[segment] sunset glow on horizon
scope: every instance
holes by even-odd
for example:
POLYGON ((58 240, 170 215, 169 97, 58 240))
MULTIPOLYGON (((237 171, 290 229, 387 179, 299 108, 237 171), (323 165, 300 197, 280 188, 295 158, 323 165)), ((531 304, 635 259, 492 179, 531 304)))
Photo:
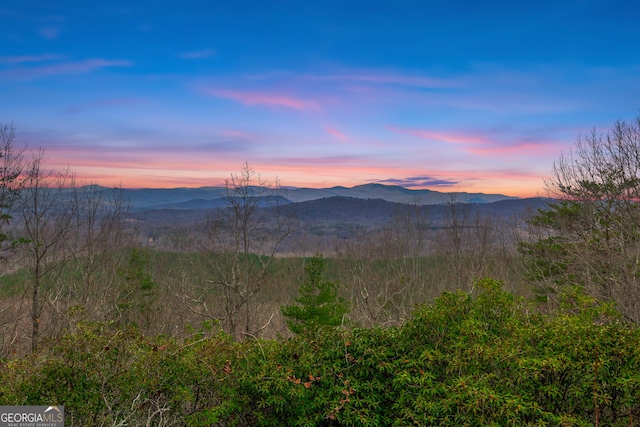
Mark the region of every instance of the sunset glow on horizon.
POLYGON ((265 180, 285 186, 317 188, 378 183, 416 189, 495 193, 524 197, 544 196, 544 181, 560 154, 568 151, 580 133, 609 129, 616 120, 635 118, 640 107, 640 28, 635 21, 640 5, 627 1, 505 2, 369 1, 185 1, 180 3, 116 1, 103 3, 28 0, 0 3, 0 122, 15 126, 17 143, 44 150, 48 167, 72 170, 81 182, 130 188, 159 188, 220 186, 246 162, 265 180))

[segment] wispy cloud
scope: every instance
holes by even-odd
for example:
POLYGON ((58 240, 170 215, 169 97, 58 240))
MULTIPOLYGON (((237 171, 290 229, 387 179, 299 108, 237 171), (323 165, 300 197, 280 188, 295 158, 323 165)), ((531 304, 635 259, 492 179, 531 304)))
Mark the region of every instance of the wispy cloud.
POLYGON ((228 138, 245 139, 245 140, 256 139, 259 137, 255 134, 244 130, 232 129, 224 129, 219 131, 220 134, 228 138))
POLYGON ((400 128, 393 126, 387 126, 388 130, 432 141, 442 141, 459 145, 462 152, 476 156, 481 156, 498 158, 531 156, 546 157, 552 157, 558 152, 558 147, 563 144, 559 141, 551 138, 520 130, 507 129, 467 131, 435 131, 423 129, 414 129, 400 128))
POLYGON ((359 114, 360 112, 373 111, 373 106, 384 108, 397 105, 406 108, 412 105, 421 107, 446 93, 457 92, 463 83, 459 78, 443 78, 406 72, 342 67, 333 67, 325 72, 268 71, 244 76, 229 76, 230 87, 237 88, 283 88, 304 98, 321 99, 324 107, 330 106, 333 111, 359 114))
POLYGON ((344 142, 348 140, 347 136, 343 133, 333 128, 329 127, 325 127, 324 129, 326 133, 327 133, 333 136, 337 139, 344 142))
POLYGON ((70 74, 91 72, 99 69, 111 67, 128 67, 132 65, 132 62, 127 60, 88 59, 87 60, 75 62, 69 62, 61 63, 33 70, 40 74, 70 74))
POLYGON ((185 59, 193 60, 194 59, 203 59, 211 57, 215 55, 216 51, 212 49, 206 48, 208 49, 204 49, 196 51, 185 52, 178 54, 178 57, 185 59))
POLYGON ((458 87, 460 83, 453 79, 445 79, 397 73, 389 73, 372 71, 368 72, 357 71, 350 73, 344 73, 320 75, 305 75, 306 78, 316 80, 323 80, 341 82, 354 82, 378 84, 391 85, 398 85, 425 88, 451 88, 458 87))
POLYGON ((356 83, 363 83, 375 85, 387 85, 404 86, 420 88, 438 88, 443 89, 459 87, 462 83, 459 79, 453 78, 442 78, 410 73, 401 71, 392 71, 372 69, 364 69, 339 67, 341 69, 333 70, 323 73, 268 72, 252 75, 251 78, 261 80, 279 80, 284 79, 289 80, 302 81, 331 82, 335 84, 356 83))
POLYGON ((532 156, 551 157, 558 152, 558 147, 563 145, 561 142, 548 140, 539 140, 537 141, 512 141, 502 144, 496 143, 479 146, 469 147, 465 150, 472 154, 495 157, 508 156, 532 156))
POLYGON ((283 94, 270 93, 220 89, 207 89, 203 91, 209 95, 233 100, 239 103, 250 106, 257 105, 262 105, 270 107, 284 107, 299 110, 318 109, 319 107, 316 102, 293 97, 283 94))
POLYGON ((65 111, 68 113, 80 113, 95 107, 122 106, 133 106, 142 104, 147 102, 141 99, 131 98, 112 98, 71 106, 65 111))
MULTIPOLYGON (((78 61, 59 62, 51 64, 28 67, 22 66, 11 68, 6 70, 0 74, 6 77, 18 79, 29 79, 52 75, 79 74, 88 73, 105 68, 120 67, 128 67, 132 65, 132 61, 118 59, 112 60, 97 58, 78 61)), ((23 64, 29 61, 22 61, 23 64)))
POLYGON ((443 141, 458 144, 474 144, 478 143, 482 144, 491 142, 486 137, 473 133, 446 131, 446 132, 421 129, 415 129, 401 128, 389 125, 387 128, 392 131, 424 139, 436 141, 443 141))
POLYGON ((6 56, 0 57, 0 64, 7 64, 12 65, 19 64, 32 63, 45 62, 57 60, 65 58, 61 55, 51 54, 42 54, 40 55, 33 55, 11 56, 6 56))
POLYGON ((344 155, 338 156, 310 156, 306 157, 298 156, 278 156, 278 158, 273 160, 279 162, 279 165, 298 167, 302 165, 307 166, 325 167, 330 166, 341 165, 347 167, 351 167, 355 170, 357 168, 353 163, 362 163, 362 157, 356 155, 352 156, 344 155))

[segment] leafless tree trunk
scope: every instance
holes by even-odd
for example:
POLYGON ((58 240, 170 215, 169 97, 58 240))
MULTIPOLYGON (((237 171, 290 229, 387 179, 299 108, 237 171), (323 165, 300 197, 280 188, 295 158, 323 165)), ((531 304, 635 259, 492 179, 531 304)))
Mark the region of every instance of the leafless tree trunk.
POLYGON ((254 303, 255 297, 261 290, 268 274, 268 268, 280 245, 290 234, 295 224, 295 215, 282 204, 281 191, 277 184, 273 186, 260 178, 249 164, 245 163, 238 175, 232 175, 225 185, 226 193, 224 198, 225 206, 214 210, 208 219, 207 228, 209 258, 206 267, 211 277, 208 281, 221 293, 222 313, 215 317, 226 325, 226 329, 232 334, 250 334, 259 328, 255 320, 259 314, 254 303))
POLYGON ((467 228, 471 219, 470 209, 470 205, 465 203, 461 203, 456 200, 455 194, 452 194, 451 199, 445 205, 445 216, 443 222, 443 227, 439 241, 438 250, 445 256, 450 271, 453 277, 454 286, 461 289, 470 290, 470 281, 464 267, 466 248, 468 244, 467 239, 467 228))
POLYGON ((490 216, 482 216, 479 212, 473 213, 473 204, 456 202, 456 196, 452 195, 451 200, 445 204, 445 214, 443 220, 443 226, 434 249, 435 254, 442 257, 448 268, 449 274, 448 285, 469 292, 473 291, 473 285, 475 281, 492 272, 491 264, 500 258, 503 249, 499 241, 498 230, 505 225, 499 220, 490 216))
POLYGON ((16 243, 12 234, 13 229, 11 224, 19 191, 23 183, 21 175, 24 168, 23 149, 15 147, 14 142, 15 134, 15 130, 12 126, 0 123, 0 257, 4 262, 8 258, 16 243))
MULTIPOLYGON (((14 143, 15 135, 15 128, 11 125, 0 123, 0 267, 0 275, 10 272, 16 268, 16 261, 13 255, 18 244, 15 233, 16 229, 14 218, 18 193, 22 184, 21 176, 24 166, 23 149, 16 147, 14 143)), ((21 317, 20 313, 23 300, 17 301, 17 298, 5 299, 0 305, 0 357, 6 356, 13 350, 18 338, 18 334, 21 317)))
POLYGON ((383 324, 399 324, 408 317, 416 304, 425 301, 428 291, 429 279, 426 274, 424 259, 428 251, 430 221, 428 208, 416 200, 397 209, 392 219, 382 227, 365 231, 356 239, 348 244, 344 250, 340 251, 337 260, 339 279, 349 294, 352 319, 363 326, 371 326, 383 324))
POLYGON ((44 305, 48 303, 54 303, 58 295, 49 295, 49 291, 54 287, 56 276, 67 253, 64 242, 72 228, 74 219, 70 204, 69 191, 74 188, 74 177, 68 172, 59 173, 45 170, 43 166, 44 153, 41 151, 35 154, 26 171, 24 188, 20 193, 24 232, 24 237, 29 240, 26 246, 31 272, 31 315, 32 319, 31 342, 31 350, 36 351, 41 335, 41 325, 44 305))
POLYGON ((70 304, 77 304, 83 310, 89 311, 92 318, 103 319, 108 317, 108 308, 114 306, 118 277, 118 266, 122 265, 126 254, 122 249, 132 246, 136 230, 134 224, 128 221, 129 215, 129 202, 120 188, 109 189, 93 185, 86 185, 73 189, 71 204, 74 221, 73 232, 66 235, 66 245, 75 268, 81 275, 81 282, 68 284, 74 288, 69 292, 70 304))

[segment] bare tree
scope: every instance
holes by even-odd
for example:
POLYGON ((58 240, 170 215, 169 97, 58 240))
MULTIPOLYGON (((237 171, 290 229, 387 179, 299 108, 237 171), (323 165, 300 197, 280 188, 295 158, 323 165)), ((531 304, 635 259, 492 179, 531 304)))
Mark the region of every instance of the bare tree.
POLYGON ((521 242, 521 252, 527 257, 530 278, 546 298, 552 298, 556 292, 566 288, 580 287, 593 296, 617 303, 624 315, 635 322, 640 321, 640 212, 640 115, 632 122, 617 121, 607 133, 595 132, 579 136, 572 150, 554 162, 551 175, 545 182, 548 193, 556 200, 530 219, 529 224, 533 227, 532 240, 521 242))
POLYGON ((471 292, 475 281, 489 273, 493 258, 503 251, 502 245, 498 236, 498 231, 502 225, 498 219, 482 215, 476 210, 473 204, 457 202, 456 193, 452 193, 449 201, 444 204, 444 215, 441 230, 437 238, 437 243, 434 247, 434 253, 441 258, 448 268, 448 276, 441 279, 441 283, 447 283, 443 286, 449 287, 451 286, 471 292))
POLYGON ((125 252, 120 249, 132 246, 136 231, 135 224, 129 221, 129 202, 121 188, 106 188, 95 185, 87 185, 73 188, 70 209, 72 210, 73 224, 72 232, 65 235, 66 246, 75 269, 80 275, 81 281, 70 283, 69 304, 76 304, 84 310, 90 311, 92 318, 104 318, 108 316, 109 309, 114 307, 116 296, 117 283, 119 279, 117 266, 122 265, 126 256, 125 252))
MULTIPOLYGON (((225 184, 224 206, 214 210, 207 220, 208 251, 209 255, 206 263, 210 276, 209 283, 214 285, 221 298, 222 312, 215 317, 223 322, 229 332, 233 334, 252 334, 260 329, 259 321, 260 310, 256 310, 255 297, 262 289, 268 274, 268 268, 280 245, 290 234, 295 224, 295 217, 292 210, 285 208, 278 183, 272 185, 261 178, 249 164, 244 163, 239 174, 233 174, 225 184)), ((273 312, 278 313, 278 306, 274 305, 273 312)))
MULTIPOLYGON (((15 232, 16 228, 14 220, 17 199, 22 182, 21 177, 24 165, 22 154, 23 150, 14 145, 15 131, 13 125, 0 123, 0 258, 2 274, 6 274, 15 268, 16 261, 13 256, 18 242, 15 232)), ((23 300, 18 301, 14 298, 6 298, 0 305, 0 357, 7 356, 17 342, 20 323, 20 314, 23 300)))
POLYGON ((15 203, 18 197, 18 192, 22 184, 20 177, 24 167, 24 163, 22 154, 23 148, 16 148, 14 144, 15 132, 14 126, 0 123, 0 255, 2 259, 6 259, 10 250, 15 246, 16 242, 11 234, 11 220, 13 219, 15 203))
POLYGON ((31 275, 31 316, 32 320, 31 337, 31 350, 36 351, 40 338, 43 309, 46 304, 54 305, 61 292, 60 287, 55 295, 49 293, 54 287, 67 252, 64 243, 73 226, 74 218, 70 203, 69 191, 74 187, 74 176, 68 172, 59 173, 45 169, 43 165, 44 155, 42 150, 34 154, 25 174, 25 184, 20 193, 20 203, 23 218, 24 236, 28 241, 26 248, 31 275))
POLYGON ((445 252, 452 258, 449 264, 455 276, 455 286, 464 289, 469 283, 469 279, 464 271, 463 266, 466 242, 466 229, 470 220, 470 205, 465 203, 458 202, 454 193, 452 193, 450 201, 445 204, 446 212, 444 221, 443 236, 441 243, 444 247, 445 252))
POLYGON ((421 204, 420 199, 413 202, 397 207, 391 220, 376 231, 370 230, 363 233, 348 249, 344 255, 340 257, 342 269, 346 269, 348 273, 342 279, 351 295, 352 316, 359 324, 370 326, 381 324, 400 323, 408 317, 416 304, 425 300, 425 295, 428 282, 424 267, 424 257, 429 249, 428 236, 430 224, 429 208, 421 204))

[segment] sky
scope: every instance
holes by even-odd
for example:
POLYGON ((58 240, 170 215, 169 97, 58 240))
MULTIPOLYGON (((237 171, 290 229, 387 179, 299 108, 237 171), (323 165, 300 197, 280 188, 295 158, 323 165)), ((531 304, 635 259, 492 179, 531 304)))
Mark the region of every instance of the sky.
POLYGON ((544 178, 549 176, 554 160, 568 151, 579 135, 595 130, 605 132, 618 120, 633 120, 640 112, 640 2, 633 0, 444 1, 266 0, 148 1, 0 0, 0 122, 15 127, 16 143, 44 151, 48 167, 72 170, 82 182, 129 188, 217 187, 248 163, 264 181, 286 186, 319 188, 377 183, 432 190, 496 193, 525 197, 544 195, 544 178))

